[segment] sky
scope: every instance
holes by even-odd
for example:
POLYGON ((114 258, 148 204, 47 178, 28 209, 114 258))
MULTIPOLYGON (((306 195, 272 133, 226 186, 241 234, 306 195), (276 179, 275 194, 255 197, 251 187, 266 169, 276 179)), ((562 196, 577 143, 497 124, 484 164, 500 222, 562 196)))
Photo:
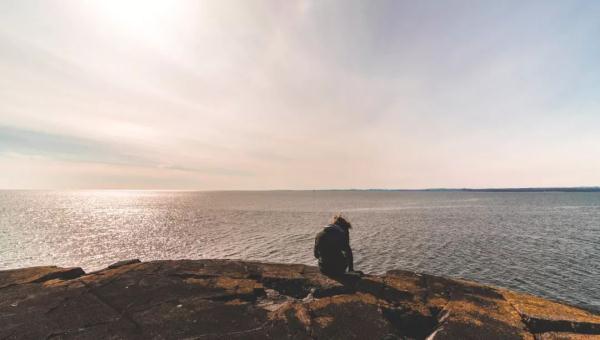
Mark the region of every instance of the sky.
POLYGON ((600 186, 600 1, 245 1, 71 0, 59 1, 3 0, 0 4, 0 189, 122 189, 243 190, 297 189, 585 186, 600 186))

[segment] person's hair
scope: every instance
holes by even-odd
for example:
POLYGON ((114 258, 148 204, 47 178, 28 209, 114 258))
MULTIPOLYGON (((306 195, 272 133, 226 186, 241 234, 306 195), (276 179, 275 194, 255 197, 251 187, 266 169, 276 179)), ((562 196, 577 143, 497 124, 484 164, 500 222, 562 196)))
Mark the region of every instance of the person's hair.
POLYGON ((339 226, 346 229, 351 229, 352 227, 351 223, 344 218, 341 214, 342 213, 337 213, 339 214, 334 215, 331 221, 331 223, 339 226))

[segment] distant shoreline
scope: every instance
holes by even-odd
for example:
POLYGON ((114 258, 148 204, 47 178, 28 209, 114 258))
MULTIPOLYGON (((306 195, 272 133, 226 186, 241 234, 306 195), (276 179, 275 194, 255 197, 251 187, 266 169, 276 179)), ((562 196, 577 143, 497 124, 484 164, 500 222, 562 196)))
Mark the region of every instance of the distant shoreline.
POLYGON ((426 189, 422 191, 455 191, 478 192, 600 192, 600 187, 548 187, 546 188, 491 188, 473 189, 469 188, 455 189, 426 189))
POLYGON ((396 191, 409 192, 600 192, 600 187, 526 187, 522 188, 440 188, 418 189, 335 189, 313 190, 314 191, 371 191, 392 192, 396 191))

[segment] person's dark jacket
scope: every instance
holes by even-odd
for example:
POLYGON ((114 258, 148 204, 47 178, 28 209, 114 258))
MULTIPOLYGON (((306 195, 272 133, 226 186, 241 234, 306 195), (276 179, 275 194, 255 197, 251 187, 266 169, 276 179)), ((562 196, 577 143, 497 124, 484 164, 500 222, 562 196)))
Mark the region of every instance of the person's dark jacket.
POLYGON ((346 268, 351 271, 353 271, 353 254, 350 245, 349 234, 349 230, 334 224, 325 227, 322 231, 318 233, 315 239, 314 255, 319 261, 319 266, 322 271, 339 274, 345 272, 346 268))

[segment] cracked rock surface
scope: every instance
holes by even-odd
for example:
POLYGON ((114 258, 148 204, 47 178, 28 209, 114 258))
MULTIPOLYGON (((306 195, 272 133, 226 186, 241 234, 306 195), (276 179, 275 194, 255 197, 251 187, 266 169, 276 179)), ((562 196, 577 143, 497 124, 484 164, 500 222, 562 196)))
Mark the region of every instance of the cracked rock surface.
POLYGON ((396 270, 380 276, 349 277, 332 279, 319 273, 316 267, 301 265, 263 263, 228 260, 184 260, 141 262, 137 260, 126 260, 114 264, 103 270, 87 274, 78 268, 36 267, 0 272, 0 339, 304 339, 600 339, 600 315, 571 306, 516 292, 466 281, 396 270))

